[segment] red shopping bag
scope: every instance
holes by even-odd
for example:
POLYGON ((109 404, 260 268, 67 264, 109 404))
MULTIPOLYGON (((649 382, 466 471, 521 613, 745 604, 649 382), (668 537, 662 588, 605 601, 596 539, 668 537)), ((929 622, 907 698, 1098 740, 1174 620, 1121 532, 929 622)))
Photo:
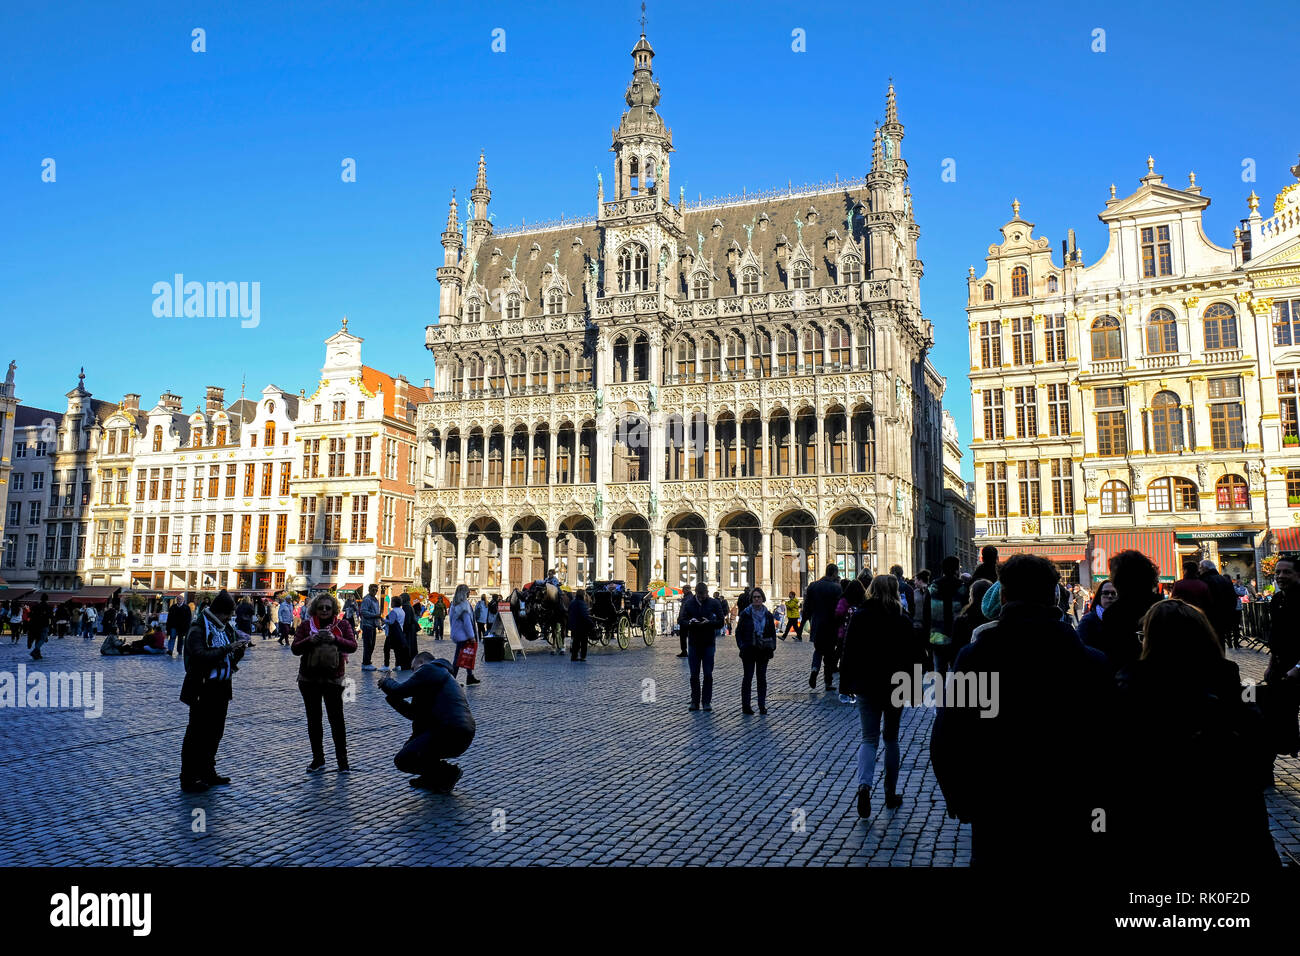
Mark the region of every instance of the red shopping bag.
POLYGON ((459 668, 464 668, 471 671, 474 667, 477 655, 478 641, 475 639, 470 639, 462 643, 458 649, 455 661, 455 666, 459 668))

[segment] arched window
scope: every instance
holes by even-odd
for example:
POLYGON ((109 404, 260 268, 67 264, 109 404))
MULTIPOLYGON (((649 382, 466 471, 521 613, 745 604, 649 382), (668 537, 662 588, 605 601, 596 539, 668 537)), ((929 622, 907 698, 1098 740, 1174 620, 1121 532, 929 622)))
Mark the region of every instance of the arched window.
POLYGON ((744 336, 734 331, 728 334, 726 342, 726 370, 730 376, 740 376, 744 374, 746 359, 746 342, 744 336))
POLYGON ((741 292, 744 294, 758 294, 760 289, 758 270, 752 267, 746 267, 742 273, 741 292))
POLYGON ((544 350, 533 353, 531 361, 531 378, 533 387, 545 389, 548 383, 548 356, 544 350))
POLYGON ((571 357, 567 349, 559 349, 554 354, 553 367, 556 387, 568 387, 572 381, 571 357))
POLYGON ((551 315, 557 315, 562 313, 564 308, 564 298, 562 292, 558 289, 552 289, 547 295, 547 313, 551 315))
POLYGON ((637 195, 639 191, 639 175, 640 169, 638 157, 632 156, 629 162, 629 186, 631 195, 637 195))
POLYGON ((821 329, 815 325, 809 325, 804 329, 802 337, 803 357, 806 372, 817 372, 823 364, 823 355, 824 337, 821 329))
POLYGON ((845 257, 842 263, 841 270, 843 284, 848 285, 854 285, 861 282, 861 261, 855 256, 845 257))
POLYGON ((850 334, 847 326, 839 322, 835 322, 830 326, 829 335, 829 360, 833 367, 845 369, 851 366, 850 334))
POLYGON ((649 257, 647 249, 638 243, 631 243, 620 250, 617 262, 618 287, 620 292, 641 291, 649 288, 649 257))
POLYGON ((1177 330, 1175 315, 1168 309, 1160 308, 1151 312, 1148 318, 1147 331, 1147 354, 1153 354, 1173 353, 1178 351, 1177 330))
POLYGON ((793 331, 788 328, 782 327, 776 333, 776 367, 778 374, 793 374, 796 363, 796 339, 793 331))
POLYGON ((274 421, 269 421, 265 424, 264 431, 264 441, 263 443, 265 447, 270 447, 274 446, 276 435, 276 425, 274 421))
POLYGON ((515 353, 510 356, 509 363, 509 379, 510 391, 514 394, 522 394, 526 386, 527 361, 523 353, 515 353))
POLYGON ((1111 480, 1104 483, 1101 490, 1101 515, 1117 515, 1130 513, 1129 487, 1123 482, 1118 480, 1111 480))
POLYGON ((481 300, 476 297, 472 297, 467 301, 466 310, 466 319, 470 322, 479 322, 482 318, 482 305, 481 300))
POLYGON ((1147 497, 1148 511, 1152 513, 1187 512, 1195 512, 1199 510, 1199 504, 1196 485, 1187 479, 1178 477, 1154 479, 1148 486, 1147 497))
POLYGON ((1239 345, 1238 331, 1235 311, 1225 303, 1214 303, 1205 310, 1204 321, 1205 349, 1236 349, 1239 345))
POLYGON ((704 381, 715 381, 720 378, 721 368, 721 344, 718 338, 712 334, 705 334, 702 338, 700 345, 700 366, 704 381))
POLYGON ((520 318, 521 312, 521 300, 519 294, 512 294, 507 297, 506 306, 506 318, 510 320, 516 320, 520 318))
POLYGON ((685 335, 678 340, 676 351, 677 374, 680 381, 689 381, 694 377, 696 360, 694 341, 685 335))
POLYGON ((810 288, 811 282, 811 267, 805 260, 799 260, 792 265, 791 272, 791 288, 796 289, 806 289, 810 288))
POLYGON ((1227 474, 1216 481, 1216 504, 1218 510, 1249 510, 1250 504, 1246 481, 1241 476, 1234 474, 1227 474))
POLYGON ((1180 451, 1183 447, 1182 411, 1179 398, 1175 393, 1168 391, 1161 391, 1153 398, 1150 413, 1152 448, 1155 453, 1168 453, 1180 451))
POLYGON ((985 283, 983 287, 983 301, 992 301, 994 297, 994 289, 992 283, 985 283))
POLYGON ((1053 293, 1057 292, 1059 287, 1058 278, 1054 275, 1048 277, 1047 284, 1047 290, 1049 293, 1053 293))
POLYGON ((1095 320, 1091 327, 1091 344, 1092 358, 1093 362, 1107 360, 1122 359, 1121 327, 1118 319, 1112 316, 1103 316, 1095 320))
POLYGON ((707 275, 701 272, 697 272, 692 279, 692 298, 697 300, 709 297, 709 281, 707 275))
POLYGON ((1012 297, 1024 297, 1029 295, 1029 276, 1027 268, 1023 266, 1017 266, 1012 271, 1012 297))
POLYGON ((153 430, 153 445, 152 449, 154 452, 158 452, 162 451, 163 441, 163 431, 161 426, 155 426, 153 430))

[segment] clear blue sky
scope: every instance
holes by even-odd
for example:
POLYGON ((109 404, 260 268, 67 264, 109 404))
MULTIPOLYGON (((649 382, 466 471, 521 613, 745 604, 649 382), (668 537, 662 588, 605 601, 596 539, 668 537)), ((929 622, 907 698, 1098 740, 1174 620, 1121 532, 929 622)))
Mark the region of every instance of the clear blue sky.
MULTIPOLYGON (((193 406, 207 384, 250 387, 314 388, 326 338, 347 314, 371 364, 418 383, 432 372, 422 335, 437 313, 436 270, 450 189, 469 192, 480 147, 486 149, 496 225, 593 212, 596 169, 610 176, 609 130, 620 118, 640 12, 637 3, 232 3, 6 4, 0 45, 5 81, 0 88, 0 300, 5 352, 19 361, 18 394, 26 403, 59 409, 82 363, 93 394, 108 401, 138 391, 149 406, 169 387, 193 406), (237 320, 154 318, 152 285, 179 272, 190 279, 261 282, 261 325, 243 330, 237 320), (339 179, 343 157, 357 160, 357 183, 339 179), (190 52, 194 27, 206 29, 207 53, 190 52), (40 181, 45 157, 57 162, 57 182, 40 181), (492 30, 506 30, 506 52, 492 53, 492 30)), ((865 173, 888 76, 895 78, 925 265, 923 308, 938 330, 935 353, 964 442, 970 438, 965 305, 967 265, 981 266, 1014 197, 1055 248, 1071 226, 1089 262, 1105 250, 1097 215, 1114 180, 1123 195, 1135 189, 1149 152, 1175 186, 1194 168, 1208 197, 1207 232, 1226 246, 1252 186, 1267 202, 1286 182, 1300 146, 1290 42, 1300 25, 1295 3, 1036 5, 701 4, 651 0, 648 13, 663 114, 675 133, 674 182, 694 197, 865 173), (1258 183, 1241 181, 1246 156, 1258 163, 1258 183), (943 159, 956 159, 957 182, 940 180, 943 159), (1106 30, 1106 53, 1091 52, 1093 29, 1106 30), (806 53, 790 49, 795 28, 806 30, 806 53)))

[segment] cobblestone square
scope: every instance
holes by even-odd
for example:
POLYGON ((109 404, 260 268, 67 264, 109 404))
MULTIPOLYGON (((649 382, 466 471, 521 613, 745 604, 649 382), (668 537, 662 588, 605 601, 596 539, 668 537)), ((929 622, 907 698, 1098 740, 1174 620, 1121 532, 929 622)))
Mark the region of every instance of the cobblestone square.
MULTIPOLYGON (((295 686, 296 659, 276 642, 258 642, 241 667, 217 766, 234 783, 199 795, 182 795, 176 779, 187 710, 177 699, 183 671, 180 659, 99 656, 99 640, 53 639, 39 665, 6 638, 0 645, 0 671, 98 671, 104 674, 104 710, 99 720, 71 710, 0 709, 0 791, 10 795, 0 814, 0 865, 302 865, 965 866, 969 861, 969 829, 948 818, 928 762, 930 710, 908 709, 902 723, 902 808, 861 822, 855 813, 853 780, 859 728, 857 709, 808 684, 812 646, 785 641, 772 664, 768 716, 744 716, 739 705, 740 666, 730 638, 719 643, 713 713, 688 713, 688 673, 675 642, 593 649, 585 666, 533 646, 526 660, 479 665, 483 683, 468 690, 479 728, 475 744, 459 762, 466 774, 449 797, 411 789, 391 761, 409 731, 375 685, 382 672, 360 672, 359 657, 348 663, 357 698, 346 705, 352 773, 305 774, 310 757, 302 703, 295 686)), ((1285 864, 1300 858, 1300 765, 1279 757, 1269 805, 1274 834, 1285 864)), ((1259 678, 1266 658, 1255 651, 1232 651, 1246 677, 1259 678)), ((423 639, 422 646, 448 657, 451 644, 423 639)))

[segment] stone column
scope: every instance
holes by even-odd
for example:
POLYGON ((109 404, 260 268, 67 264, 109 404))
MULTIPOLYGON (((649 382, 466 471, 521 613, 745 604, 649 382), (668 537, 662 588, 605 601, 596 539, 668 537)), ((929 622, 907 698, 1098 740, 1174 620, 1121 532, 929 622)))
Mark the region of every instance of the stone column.
POLYGON ((468 536, 468 532, 457 532, 457 544, 456 585, 465 584, 469 583, 465 580, 466 568, 466 541, 468 536))
POLYGON ((760 412, 761 425, 760 466, 757 476, 761 478, 769 477, 772 473, 771 465, 769 460, 772 456, 769 446, 769 419, 760 412))
POLYGON ((544 558, 545 570, 549 571, 556 568, 556 543, 557 533, 549 531, 546 534, 546 541, 544 558))
POLYGON ((825 527, 818 526, 816 530, 816 550, 814 567, 810 571, 810 577, 814 579, 821 577, 829 561, 827 548, 828 544, 828 536, 825 527))
POLYGON ((825 421, 823 412, 820 408, 815 411, 816 429, 816 443, 814 459, 814 473, 818 475, 825 474, 827 457, 824 449, 825 435, 825 421))
MULTIPOLYGON (((510 548, 513 536, 507 533, 502 535, 502 555, 500 583, 500 593, 506 597, 510 591, 510 548)), ((521 577, 526 577, 525 572, 521 568, 521 577)), ((521 559, 521 567, 523 562, 521 559)))
POLYGON ((598 527, 596 531, 596 555, 595 570, 591 580, 607 580, 608 567, 610 555, 610 534, 598 527))
POLYGON ((548 430, 549 446, 549 452, 547 462, 546 477, 548 486, 556 483, 557 469, 557 455, 558 429, 552 428, 548 430))
MULTIPOLYGON (((772 529, 763 527, 760 534, 761 542, 761 559, 760 566, 756 574, 756 583, 768 591, 772 591, 772 583, 774 579, 772 568, 772 529)), ((769 600, 773 600, 773 595, 769 593, 769 600)))
POLYGON ((718 580, 715 563, 718 555, 717 545, 718 533, 717 529, 709 528, 706 532, 706 552, 705 561, 699 579, 709 585, 711 592, 718 580), (714 575, 711 581, 709 575, 714 575))

